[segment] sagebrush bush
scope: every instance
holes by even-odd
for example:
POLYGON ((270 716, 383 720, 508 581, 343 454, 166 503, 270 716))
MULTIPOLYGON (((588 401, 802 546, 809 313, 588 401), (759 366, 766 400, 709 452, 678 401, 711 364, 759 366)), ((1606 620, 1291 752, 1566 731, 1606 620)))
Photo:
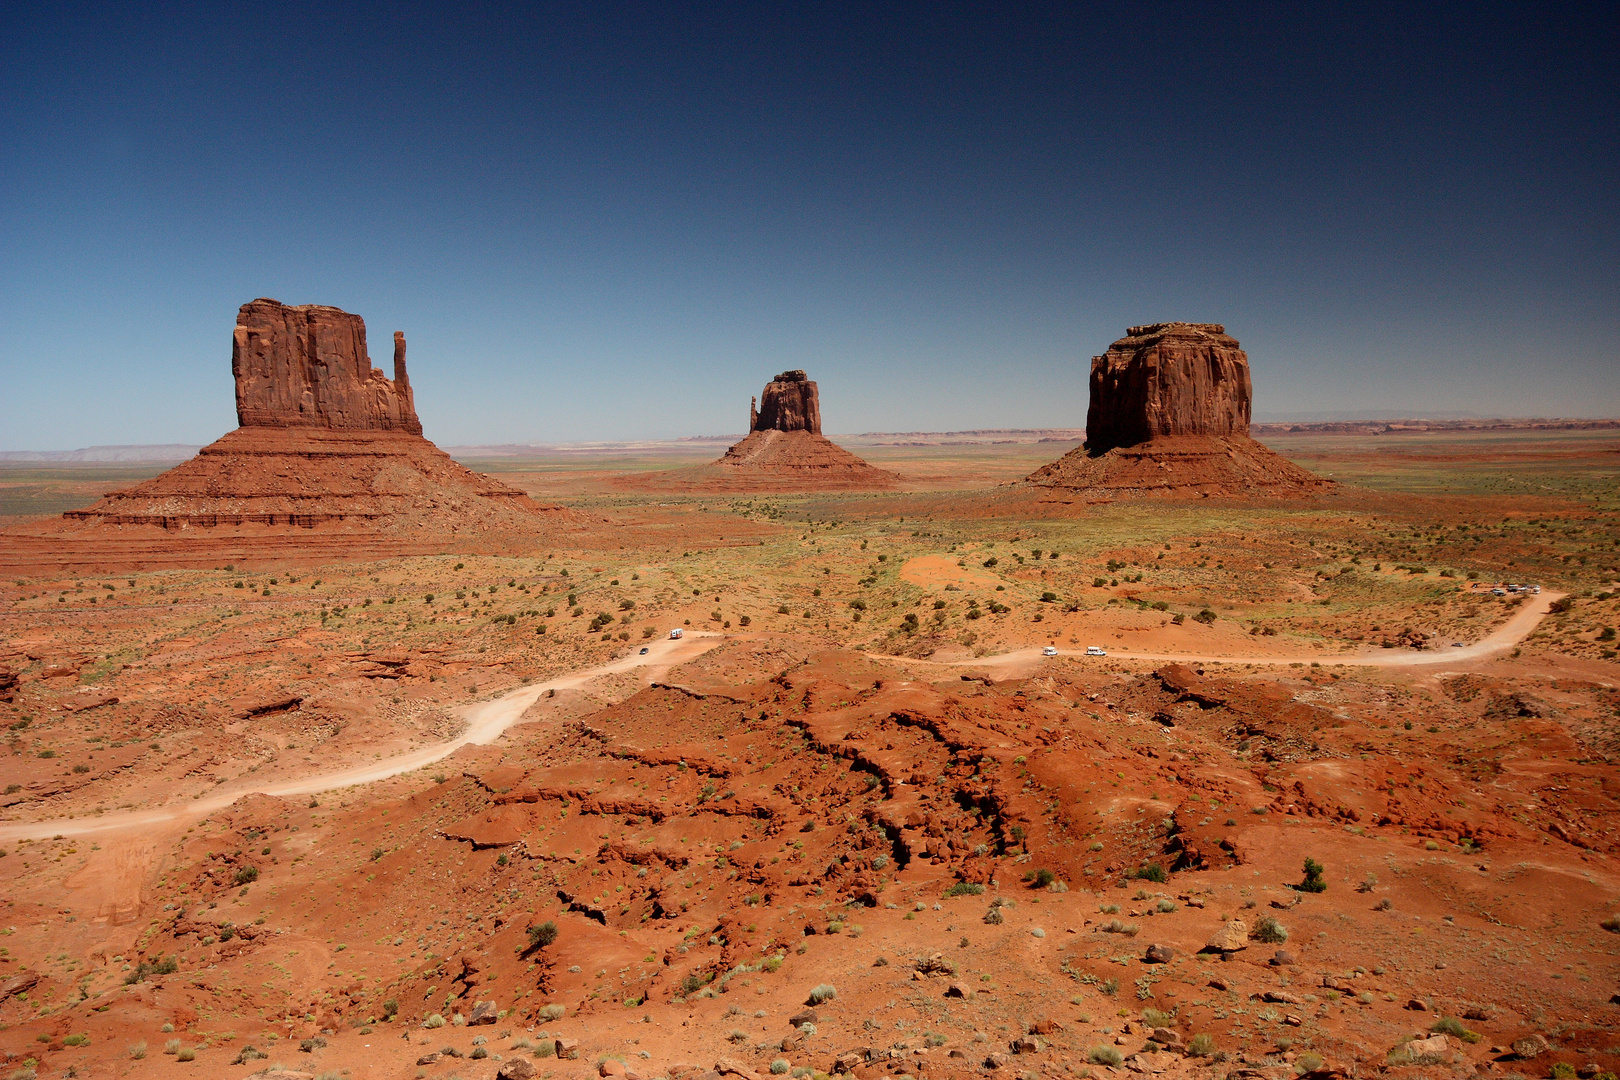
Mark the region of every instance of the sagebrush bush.
POLYGON ((1110 1046, 1094 1046, 1088 1053, 1087 1061, 1092 1064, 1118 1067, 1123 1064, 1123 1057, 1120 1051, 1110 1046))
POLYGON ((824 983, 818 985, 811 990, 808 999, 810 1004, 815 1005, 821 1004, 836 997, 838 992, 833 985, 824 983))
POLYGON ((1199 1033, 1194 1035, 1187 1045, 1188 1056, 1199 1057, 1212 1056, 1215 1052, 1215 1041, 1212 1035, 1205 1033, 1199 1033))
POLYGON ((1251 939, 1268 944, 1280 944, 1286 942, 1288 938, 1288 929, 1273 916, 1265 915, 1260 918, 1249 935, 1251 939))

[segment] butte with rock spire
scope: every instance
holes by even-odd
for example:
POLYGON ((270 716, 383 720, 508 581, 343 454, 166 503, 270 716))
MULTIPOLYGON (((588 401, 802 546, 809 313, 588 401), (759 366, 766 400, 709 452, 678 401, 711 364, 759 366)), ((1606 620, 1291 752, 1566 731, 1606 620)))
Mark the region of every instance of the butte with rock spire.
POLYGON ((525 493, 461 466, 423 436, 407 371, 404 333, 394 333, 393 379, 372 366, 362 317, 323 305, 290 306, 263 297, 241 306, 234 329, 231 366, 239 427, 174 468, 48 523, 6 531, 0 561, 9 564, 127 567, 387 556, 479 547, 478 536, 500 534, 508 543, 570 516, 569 512, 535 505, 525 493))
POLYGON ((661 486, 737 491, 880 490, 895 487, 899 478, 871 465, 823 436, 819 388, 801 369, 779 373, 750 404, 749 433, 712 464, 672 471, 655 481, 661 486))

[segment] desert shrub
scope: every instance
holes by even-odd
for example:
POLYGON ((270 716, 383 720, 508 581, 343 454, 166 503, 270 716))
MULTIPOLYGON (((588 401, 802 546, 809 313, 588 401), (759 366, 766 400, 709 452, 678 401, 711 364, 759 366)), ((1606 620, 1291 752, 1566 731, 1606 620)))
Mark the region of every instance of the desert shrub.
POLYGON ((391 1019, 396 1016, 399 1010, 399 1002, 395 999, 387 999, 383 1004, 383 1014, 386 1019, 391 1019))
POLYGON ((1004 923, 1004 917, 999 907, 991 907, 986 913, 983 918, 983 922, 989 925, 1000 925, 1004 923))
POLYGON ((1295 1061, 1296 1070, 1303 1073, 1320 1070, 1325 1063, 1323 1058, 1316 1053, 1307 1051, 1299 1055, 1295 1061))
POLYGON ((1056 875, 1052 870, 1042 867, 1027 873, 1025 879, 1030 882, 1031 886, 1037 888, 1044 888, 1051 885, 1056 879, 1056 875))
POLYGON ((1280 944, 1286 942, 1288 938, 1288 930, 1274 916, 1266 915, 1261 917, 1249 935, 1251 939, 1268 944, 1280 944))
POLYGON ((169 1055, 177 1054, 181 1047, 181 1041, 178 1039, 171 1039, 166 1042, 163 1052, 169 1055))
POLYGON ((1118 914, 1122 908, 1117 904, 1104 904, 1099 906, 1099 911, 1104 914, 1118 914))
POLYGON ((1297 887, 1301 892, 1316 893, 1326 892, 1327 887, 1323 875, 1325 869, 1322 864, 1307 856, 1304 861, 1304 879, 1297 887))
POLYGON ((64 1046, 75 1047, 89 1045, 91 1040, 88 1035, 80 1033, 67 1035, 62 1041, 64 1046))
POLYGON ((1198 1033, 1193 1036, 1187 1045, 1188 1056, 1199 1057, 1213 1056, 1215 1052, 1215 1041, 1212 1035, 1205 1033, 1198 1033))
POLYGON ((1479 1033, 1469 1030, 1458 1018, 1448 1017, 1441 1017, 1430 1027, 1431 1033, 1451 1035, 1468 1043, 1476 1043, 1481 1041, 1482 1037, 1479 1033))
POLYGON ((784 954, 774 954, 763 961, 761 967, 762 970, 768 973, 774 973, 780 969, 785 960, 784 954))
POLYGON ((543 948, 548 947, 556 942, 559 932, 557 925, 551 919, 542 923, 528 927, 527 932, 530 948, 543 948))
POLYGON ((1138 934, 1139 928, 1136 924, 1124 922, 1118 919, 1113 919, 1099 928, 1105 933, 1118 934, 1133 937, 1138 934))
POLYGON ((267 1056, 251 1044, 243 1047, 231 1064, 236 1065, 248 1064, 253 1061, 261 1059, 267 1056))
POLYGON ((177 1061, 186 1062, 194 1061, 196 1057, 196 1052, 194 1048, 190 1047, 182 1047, 175 1055, 177 1061))
POLYGON ((234 878, 235 885, 245 885, 250 883, 256 881, 259 875, 259 869, 255 866, 247 865, 238 868, 235 873, 234 878))
POLYGON ((144 1059, 147 1053, 147 1044, 143 1040, 130 1045, 128 1048, 128 1055, 131 1059, 138 1060, 144 1059))
POLYGON ((779 1057, 773 1060, 770 1064, 769 1068, 771 1073, 775 1075, 780 1075, 788 1073, 791 1067, 790 1063, 787 1059, 779 1057))
POLYGON ((1203 624, 1212 624, 1217 618, 1216 614, 1211 610, 1206 607, 1193 616, 1194 620, 1203 624))
POLYGON ((1130 876, 1136 879, 1149 881, 1161 884, 1167 882, 1167 874, 1163 866, 1158 863, 1146 863, 1134 872, 1130 876))
POLYGON ((429 1016, 423 1023, 424 1028, 434 1029, 444 1026, 446 1022, 442 1015, 436 1013, 429 1016))
POLYGON ((1571 1080, 1578 1074, 1575 1066, 1568 1062, 1561 1062, 1553 1063, 1549 1075, 1557 1080, 1571 1080))
POLYGON ((1613 915, 1601 921, 1599 926, 1603 929, 1612 933, 1620 933, 1620 915, 1613 915))
POLYGON ((1392 907, 1392 902, 1387 896, 1379 901, 1377 905, 1375 905, 1375 910, 1384 911, 1390 910, 1392 907))
POLYGON ((1088 1053, 1087 1058, 1088 1062, 1092 1064, 1118 1067, 1123 1064, 1123 1057, 1120 1051, 1110 1046, 1099 1045, 1091 1048, 1088 1053))
POLYGON ((833 985, 824 983, 818 985, 812 989, 808 997, 809 1004, 818 1005, 837 997, 837 990, 833 985))
POLYGON ((1157 902, 1156 909, 1161 913, 1166 914, 1171 913, 1177 910, 1177 906, 1174 901, 1167 899, 1162 899, 1157 902))
POLYGON ((148 975, 163 975, 175 973, 178 969, 178 962, 175 957, 171 956, 152 961, 143 960, 126 976, 124 981, 126 985, 132 985, 145 980, 148 975))
POLYGON ((1142 1023, 1149 1028, 1162 1027, 1168 1027, 1172 1019, 1171 1015, 1155 1008, 1147 1008, 1142 1011, 1142 1023))

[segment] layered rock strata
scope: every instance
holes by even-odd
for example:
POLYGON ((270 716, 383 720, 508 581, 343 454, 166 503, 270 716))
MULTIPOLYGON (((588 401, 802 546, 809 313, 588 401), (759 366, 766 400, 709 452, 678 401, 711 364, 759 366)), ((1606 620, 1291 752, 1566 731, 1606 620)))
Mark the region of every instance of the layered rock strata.
POLYGON ((1309 494, 1333 485, 1281 457, 1249 436, 1252 385, 1247 355, 1221 324, 1173 322, 1131 327, 1105 354, 1092 359, 1085 445, 1025 478, 1031 484, 1103 495, 1231 496, 1309 494))

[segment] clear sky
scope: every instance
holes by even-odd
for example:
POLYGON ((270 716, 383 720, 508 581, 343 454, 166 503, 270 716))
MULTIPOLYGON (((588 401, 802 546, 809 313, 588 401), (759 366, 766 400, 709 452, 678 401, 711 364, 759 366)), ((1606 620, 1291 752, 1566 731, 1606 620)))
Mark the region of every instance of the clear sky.
POLYGON ((1131 324, 1174 319, 1223 322, 1251 354, 1258 414, 1353 413, 1620 416, 1620 98, 1615 5, 1378 4, 811 4, 333 5, 6 5, 0 16, 0 450, 211 440, 235 425, 228 357, 237 307, 256 296, 335 305, 364 316, 380 367, 402 328, 426 433, 443 444, 654 438, 742 432, 749 398, 778 370, 803 367, 820 383, 828 432, 1084 425, 1087 363, 1131 324))

